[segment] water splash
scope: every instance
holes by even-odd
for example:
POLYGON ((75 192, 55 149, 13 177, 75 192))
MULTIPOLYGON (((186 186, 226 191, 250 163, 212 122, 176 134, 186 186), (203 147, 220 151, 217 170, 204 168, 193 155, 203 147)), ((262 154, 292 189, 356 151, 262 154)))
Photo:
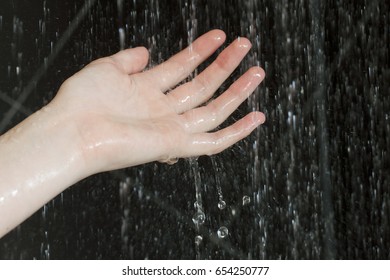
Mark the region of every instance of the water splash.
POLYGON ((123 5, 123 0, 117 0, 118 19, 118 23, 119 27, 118 26, 119 42, 120 50, 124 50, 125 49, 126 41, 126 37, 125 30, 123 22, 123 12, 124 14, 123 5))
POLYGON ((321 184, 320 133, 319 119, 327 119, 329 168, 330 172, 334 229, 336 259, 387 259, 390 247, 389 202, 388 146, 390 101, 387 92, 390 77, 388 61, 389 24, 386 16, 388 8, 385 1, 358 2, 351 4, 341 1, 323 3, 326 13, 323 21, 325 33, 321 49, 324 61, 316 64, 315 35, 312 30, 316 20, 307 1, 202 1, 183 0, 162 5, 161 1, 147 0, 100 1, 83 17, 77 19, 79 32, 73 32, 55 60, 49 57, 56 53, 58 43, 82 6, 67 0, 70 14, 56 13, 50 1, 40 1, 39 15, 34 15, 34 9, 26 16, 23 9, 0 11, 0 29, 5 42, 0 47, 4 66, 1 70, 0 111, 4 117, 12 106, 17 107, 13 120, 20 119, 50 100, 61 82, 90 59, 114 53, 125 44, 132 46, 145 45, 151 52, 151 65, 157 64, 185 46, 200 34, 212 28, 221 28, 227 32, 228 42, 239 35, 248 37, 252 43, 252 50, 234 75, 232 81, 254 64, 264 66, 267 75, 263 85, 232 117, 231 121, 239 119, 248 111, 260 109, 266 113, 267 121, 260 129, 231 149, 216 157, 217 163, 221 163, 217 173, 209 160, 200 159, 194 171, 185 160, 172 167, 151 164, 123 171, 123 177, 118 179, 115 172, 91 177, 61 195, 60 203, 49 205, 12 233, 0 240, 0 254, 2 258, 94 258, 177 258, 176 251, 186 258, 320 259, 325 257, 326 237, 324 194, 321 184), (194 188, 202 193, 200 198, 205 221, 197 230, 192 218, 199 208, 193 208, 194 188), (221 184, 227 206, 223 212, 219 210, 217 184, 221 184), (223 224, 229 229, 228 238, 219 239, 215 231, 223 224), (315 67, 324 67, 327 79, 320 85, 315 67), (34 81, 27 98, 15 103, 30 81, 34 81), (327 104, 319 106, 317 101, 320 95, 327 97, 327 104), (197 236, 204 238, 199 246, 193 240, 197 236), (43 76, 34 76, 35 71, 41 67, 43 76), (244 205, 244 196, 250 197, 251 203, 244 205), (124 15, 121 23, 115 18, 117 14, 124 15), (315 90, 319 86, 326 88, 323 92, 315 90), (17 35, 13 34, 14 16, 17 35), (152 227, 159 222, 162 230, 152 227), (131 196, 131 201, 125 201, 122 197, 131 196), (129 177, 129 187, 123 187, 129 177), (194 178, 194 174, 199 174, 201 180, 194 178), (59 24, 64 17, 66 25, 59 24), (32 240, 31 229, 36 233, 32 240))
POLYGON ((218 207, 221 211, 222 210, 226 208, 226 202, 224 200, 220 200, 218 203, 218 207))
POLYGON ((34 90, 38 82, 46 73, 48 68, 54 61, 71 37, 84 18, 88 13, 93 5, 95 4, 96 0, 90 0, 86 1, 84 5, 69 26, 57 43, 49 57, 46 59, 42 65, 35 73, 28 84, 24 87, 22 92, 19 95, 14 104, 4 115, 0 123, 0 133, 3 133, 5 129, 8 124, 12 119, 19 109, 20 104, 23 104, 28 97, 34 90))
POLYGON ((218 238, 223 239, 227 237, 229 235, 229 231, 227 227, 223 226, 222 226, 218 229, 217 234, 218 238))
POLYGON ((223 197, 223 195, 221 183, 220 178, 221 170, 217 162, 215 157, 211 157, 210 159, 212 164, 213 169, 215 173, 215 185, 217 190, 218 196, 218 203, 217 205, 220 210, 222 210, 226 208, 226 203, 223 197))
POLYGON ((204 238, 200 235, 196 235, 198 236, 195 236, 195 244, 198 246, 202 243, 203 239, 204 238))
POLYGON ((192 219, 193 223, 197 226, 198 229, 200 225, 203 225, 206 219, 205 214, 202 210, 198 209, 194 215, 192 219))
POLYGON ((251 199, 250 197, 245 195, 245 196, 242 197, 242 205, 245 206, 250 204, 251 203, 251 199))

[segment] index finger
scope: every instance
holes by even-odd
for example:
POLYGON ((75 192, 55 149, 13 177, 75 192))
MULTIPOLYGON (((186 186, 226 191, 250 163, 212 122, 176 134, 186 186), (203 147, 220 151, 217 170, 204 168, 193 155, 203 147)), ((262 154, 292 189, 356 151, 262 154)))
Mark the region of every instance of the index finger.
POLYGON ((226 38, 226 36, 224 32, 220 30, 212 30, 199 37, 189 46, 166 61, 146 72, 142 73, 142 75, 146 75, 158 86, 161 91, 165 91, 175 86, 191 74, 195 69, 195 68, 212 54, 222 45, 226 38))

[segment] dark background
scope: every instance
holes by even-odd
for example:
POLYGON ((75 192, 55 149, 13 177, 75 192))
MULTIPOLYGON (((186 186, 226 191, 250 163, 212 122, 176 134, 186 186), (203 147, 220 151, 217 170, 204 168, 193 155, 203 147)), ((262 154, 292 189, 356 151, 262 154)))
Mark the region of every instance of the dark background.
POLYGON ((291 1, 251 0, 208 1, 202 0, 148 1, 58 0, 2 0, 0 4, 0 134, 4 132, 50 101, 64 80, 93 59, 111 54, 120 49, 119 28, 125 29, 124 47, 145 46, 151 51, 150 67, 164 60, 210 29, 219 28, 225 31, 229 42, 240 36, 247 36, 253 43, 252 51, 227 83, 222 86, 221 91, 252 65, 261 65, 267 73, 266 79, 253 97, 239 108, 223 126, 227 125, 252 110, 259 109, 267 114, 267 122, 249 137, 223 153, 212 157, 200 157, 196 160, 181 160, 173 166, 155 163, 113 172, 95 175, 80 182, 54 199, 16 229, 0 240, 0 258, 7 259, 306 259, 390 259, 390 161, 389 28, 389 1, 299 0, 291 1), (192 221, 196 193, 201 194, 206 221, 197 228, 192 221), (223 239, 218 238, 217 229, 222 226, 229 228, 229 235, 223 239), (217 204, 221 194, 228 205, 224 210, 218 209, 217 204), (242 205, 243 196, 250 196, 250 204, 242 205), (197 246, 194 240, 200 234, 204 240, 197 246))

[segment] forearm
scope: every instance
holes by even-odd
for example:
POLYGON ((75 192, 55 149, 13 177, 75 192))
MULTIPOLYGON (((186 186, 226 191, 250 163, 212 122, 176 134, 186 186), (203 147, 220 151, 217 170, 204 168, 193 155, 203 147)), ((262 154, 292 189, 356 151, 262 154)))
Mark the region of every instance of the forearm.
POLYGON ((83 158, 78 141, 77 132, 71 117, 59 113, 52 109, 44 108, 31 116, 14 128, 0 137, 0 238, 30 216, 42 206, 64 190, 87 175, 83 158))

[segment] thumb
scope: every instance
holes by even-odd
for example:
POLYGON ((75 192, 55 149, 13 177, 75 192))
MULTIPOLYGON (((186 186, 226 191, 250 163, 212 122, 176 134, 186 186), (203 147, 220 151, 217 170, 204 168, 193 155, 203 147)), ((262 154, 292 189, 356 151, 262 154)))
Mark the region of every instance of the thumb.
POLYGON ((110 57, 111 58, 119 65, 120 65, 127 74, 131 74, 139 72, 145 68, 148 62, 149 57, 149 53, 145 47, 137 47, 135 48, 127 49, 119 52, 115 54, 110 57))

